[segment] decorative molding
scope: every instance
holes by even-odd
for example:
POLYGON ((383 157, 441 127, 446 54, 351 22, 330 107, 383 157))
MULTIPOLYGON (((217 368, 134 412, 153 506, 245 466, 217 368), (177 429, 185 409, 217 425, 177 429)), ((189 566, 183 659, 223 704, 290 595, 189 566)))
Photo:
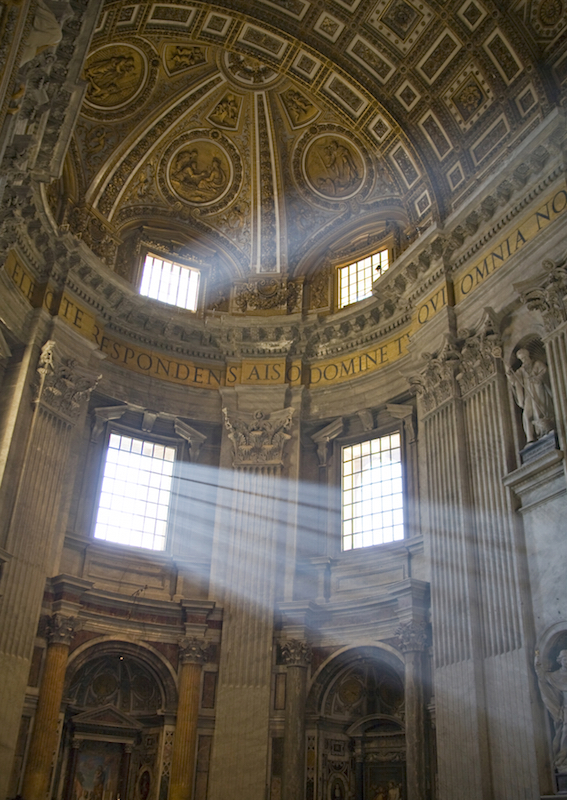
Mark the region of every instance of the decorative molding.
POLYGON ((228 435, 233 443, 234 453, 233 467, 283 467, 283 452, 285 443, 292 436, 287 432, 291 426, 294 409, 288 408, 268 414, 258 411, 253 413, 241 412, 231 412, 230 417, 227 409, 223 408, 228 435))
POLYGON ((307 667, 311 664, 312 652, 311 647, 304 641, 295 639, 291 639, 281 644, 281 655, 283 663, 288 666, 294 666, 307 667))
POLYGON ((344 425, 342 416, 338 418, 327 425, 316 433, 311 435, 312 440, 316 443, 319 462, 319 466, 326 467, 328 458, 328 445, 338 436, 342 434, 344 425))
POLYGON ((46 406, 53 412, 64 417, 71 422, 75 422, 91 393, 102 376, 80 366, 76 360, 64 358, 59 354, 59 346, 54 340, 50 340, 42 347, 37 370, 39 377, 36 393, 36 402, 46 406))
POLYGON ((303 292, 303 285, 301 281, 289 281, 285 278, 264 277, 259 279, 236 283, 232 295, 231 309, 232 313, 245 313, 270 311, 275 312, 290 313, 301 312, 303 292))
POLYGON ((94 409, 93 416, 94 416, 91 434, 91 441, 94 443, 101 441, 105 426, 108 422, 120 419, 129 408, 129 406, 125 404, 118 406, 109 406, 94 409))
POLYGON ((192 461, 194 462, 198 461, 200 450, 202 446, 208 437, 201 433, 181 420, 176 417, 174 424, 175 432, 189 443, 192 461))

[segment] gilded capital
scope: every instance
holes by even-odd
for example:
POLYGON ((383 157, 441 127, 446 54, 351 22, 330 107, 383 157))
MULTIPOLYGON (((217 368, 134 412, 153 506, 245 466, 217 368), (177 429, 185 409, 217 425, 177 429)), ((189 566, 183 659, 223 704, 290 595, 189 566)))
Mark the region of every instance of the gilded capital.
POLYGON ((281 653, 283 662, 288 666, 297 666, 308 667, 311 661, 312 653, 311 647, 305 641, 294 639, 284 642, 281 646, 281 653))

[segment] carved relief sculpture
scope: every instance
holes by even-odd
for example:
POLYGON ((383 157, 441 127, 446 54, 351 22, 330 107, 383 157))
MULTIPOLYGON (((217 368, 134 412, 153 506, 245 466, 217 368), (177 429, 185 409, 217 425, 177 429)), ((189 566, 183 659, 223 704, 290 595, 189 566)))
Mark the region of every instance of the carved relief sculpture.
POLYGON ((113 45, 94 53, 87 61, 85 66, 84 75, 89 84, 86 97, 89 102, 96 106, 109 107, 120 105, 132 99, 140 88, 145 76, 145 65, 141 54, 133 48, 121 45, 117 46, 113 45))
POLYGON ((533 442, 550 432, 553 428, 554 412, 551 391, 548 384, 548 371, 546 366, 542 361, 532 358, 527 348, 520 348, 516 354, 521 363, 520 367, 514 371, 508 367, 506 372, 517 404, 523 409, 522 421, 527 443, 533 442))
POLYGON ((364 174, 364 170, 362 158, 353 145, 349 144, 335 136, 324 136, 316 140, 307 151, 305 159, 305 171, 308 182, 316 191, 326 197, 335 198, 344 198, 352 196, 361 186, 364 174))
POLYGON ((540 653, 536 650, 534 665, 542 698, 554 722, 555 732, 553 743, 554 765, 560 771, 567 771, 567 650, 563 649, 559 653, 557 661, 560 665, 559 670, 545 670, 540 659, 540 653))
POLYGON ((174 156, 169 171, 169 179, 176 194, 185 200, 195 203, 211 202, 219 198, 227 188, 231 172, 227 157, 221 149, 212 143, 208 142, 200 142, 182 149, 174 156))

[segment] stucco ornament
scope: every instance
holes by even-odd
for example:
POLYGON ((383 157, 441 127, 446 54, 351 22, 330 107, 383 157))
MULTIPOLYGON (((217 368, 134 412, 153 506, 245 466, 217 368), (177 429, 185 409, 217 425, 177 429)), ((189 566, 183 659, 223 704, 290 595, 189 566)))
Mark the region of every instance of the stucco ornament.
POLYGON ((553 428, 554 412, 551 392, 548 382, 548 371, 546 365, 541 361, 532 357, 527 349, 521 347, 516 354, 522 365, 515 370, 507 369, 507 374, 516 402, 523 410, 522 421, 527 443, 533 442, 550 432, 553 428))
POLYGON ((556 658, 561 667, 556 670, 545 670, 540 659, 540 653, 536 649, 534 665, 540 690, 543 701, 553 720, 555 728, 555 733, 553 741, 554 766, 564 772, 567 767, 567 650, 562 649, 556 658))

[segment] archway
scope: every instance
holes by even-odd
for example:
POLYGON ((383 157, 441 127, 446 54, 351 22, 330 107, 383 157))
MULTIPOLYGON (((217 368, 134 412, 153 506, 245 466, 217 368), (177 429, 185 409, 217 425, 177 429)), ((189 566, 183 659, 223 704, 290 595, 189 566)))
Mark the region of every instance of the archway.
POLYGON ((176 688, 173 676, 159 657, 152 650, 124 641, 102 641, 84 649, 71 659, 67 673, 64 716, 56 787, 58 800, 105 800, 119 796, 123 800, 147 800, 161 796, 163 783, 166 793, 173 729, 168 714, 176 708, 176 688))
POLYGON ((403 663, 389 651, 376 647, 362 647, 344 651, 329 660, 316 675, 310 691, 307 706, 307 800, 320 797, 326 800, 403 800, 405 796, 405 770, 406 758, 403 663))

